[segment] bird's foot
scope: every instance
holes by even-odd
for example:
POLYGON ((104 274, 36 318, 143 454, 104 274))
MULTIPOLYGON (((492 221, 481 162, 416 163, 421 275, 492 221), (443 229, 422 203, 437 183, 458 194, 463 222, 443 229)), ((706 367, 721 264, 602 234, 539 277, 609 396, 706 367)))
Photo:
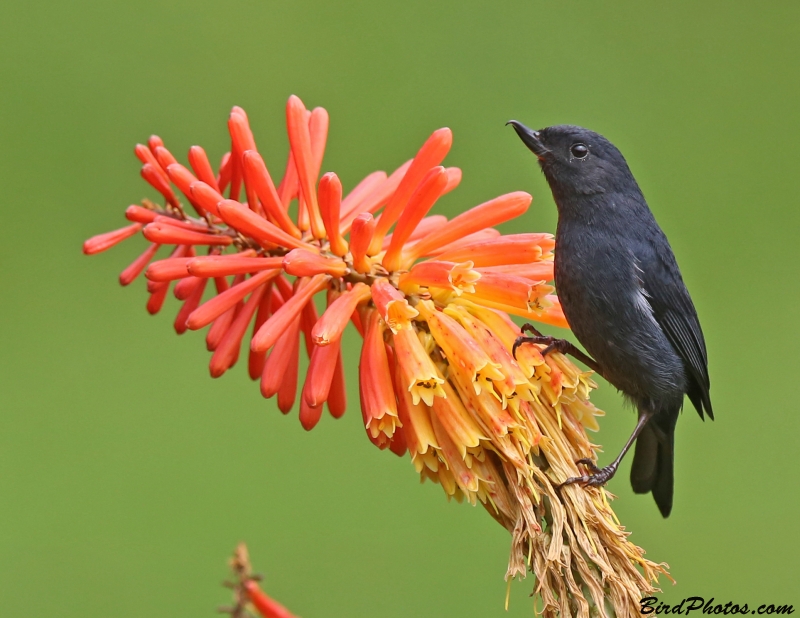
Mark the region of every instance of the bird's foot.
POLYGON ((512 347, 512 355, 516 359, 516 351, 520 345, 531 343, 536 344, 547 346, 539 352, 544 356, 554 351, 564 354, 569 354, 586 365, 593 371, 602 376, 603 374, 598 363, 567 340, 543 335, 532 324, 525 324, 521 327, 523 332, 528 332, 534 334, 530 336, 521 335, 517 337, 512 347))
POLYGON ((559 485, 558 489, 571 484, 577 483, 583 486, 599 487, 604 485, 613 478, 617 471, 617 467, 616 462, 603 468, 598 468, 591 459, 580 459, 575 464, 581 464, 591 471, 591 474, 569 478, 559 485))
POLYGON ((542 357, 553 351, 559 352, 563 354, 572 353, 577 350, 573 344, 566 340, 544 335, 540 332, 531 324, 524 324, 521 331, 532 333, 534 336, 528 336, 520 335, 515 341, 512 348, 512 354, 516 359, 516 351, 520 345, 527 344, 538 344, 547 346, 541 350, 542 357))

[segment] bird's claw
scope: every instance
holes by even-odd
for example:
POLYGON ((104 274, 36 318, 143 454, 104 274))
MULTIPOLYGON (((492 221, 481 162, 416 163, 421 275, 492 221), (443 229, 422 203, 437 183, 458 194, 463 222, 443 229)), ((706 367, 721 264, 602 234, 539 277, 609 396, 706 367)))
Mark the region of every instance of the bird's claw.
POLYGON ((610 465, 603 468, 598 468, 594 462, 590 459, 580 459, 575 464, 581 464, 591 471, 591 474, 569 478, 559 485, 558 489, 571 484, 577 483, 584 487, 600 487, 606 484, 616 473, 617 469, 615 465, 610 465))
POLYGON ((533 324, 529 323, 524 323, 521 327, 522 332, 526 332, 531 334, 537 337, 542 337, 543 335, 539 330, 535 328, 533 324))
MULTIPOLYGON (((528 343, 544 344, 549 347, 556 340, 552 337, 545 336, 530 323, 527 323, 521 326, 522 333, 531 333, 532 336, 521 335, 517 337, 512 347, 512 356, 516 359, 516 352, 519 346, 528 343)), ((541 353, 544 355, 544 351, 541 353)))
POLYGON ((526 324, 522 326, 522 331, 533 333, 535 336, 529 336, 521 335, 517 337, 512 347, 512 354, 516 359, 516 351, 519 346, 526 343, 532 343, 546 346, 539 351, 543 357, 554 351, 566 355, 568 354, 587 365, 590 369, 600 375, 604 375, 598 363, 593 359, 584 353, 567 340, 543 335, 531 324, 526 324))
MULTIPOLYGON (((546 345, 544 349, 540 350, 540 354, 544 356, 554 351, 566 354, 572 350, 572 346, 570 342, 564 339, 560 339, 550 336, 545 336, 540 334, 533 336, 528 336, 520 335, 515 341, 512 348, 512 354, 516 359, 516 350, 520 345, 529 343, 533 344, 546 345)), ((534 332, 539 333, 530 325, 526 325, 522 327, 524 331, 528 326, 534 332)))

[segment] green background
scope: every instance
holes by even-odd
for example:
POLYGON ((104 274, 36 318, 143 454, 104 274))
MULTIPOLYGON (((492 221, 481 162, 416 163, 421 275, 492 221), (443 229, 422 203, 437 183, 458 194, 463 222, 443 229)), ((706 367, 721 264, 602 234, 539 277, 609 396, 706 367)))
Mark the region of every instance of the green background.
MULTIPOLYGON (((531 616, 530 579, 513 585, 510 612, 503 612, 508 536, 482 509, 447 502, 439 486, 419 484, 410 462, 373 448, 362 430, 355 386, 356 338, 348 334, 346 360, 351 408, 340 422, 326 416, 311 434, 263 400, 241 366, 215 382, 208 377, 202 335, 174 336, 175 299, 155 319, 146 314, 143 282, 120 289, 115 277, 145 246, 141 238, 89 259, 79 251, 85 237, 124 225, 123 209, 154 193, 140 178, 132 146, 157 132, 177 155, 200 143, 216 160, 227 147, 226 117, 234 104, 246 108, 265 159, 281 170, 286 150, 283 105, 292 92, 330 111, 332 122, 324 170, 337 170, 347 187, 374 169, 391 169, 414 153, 432 129, 450 125, 456 137, 448 163, 464 168, 464 183, 436 208, 449 215, 508 190, 527 190, 536 197, 531 211, 505 231, 555 230, 555 208, 534 159, 504 122, 513 117, 535 127, 558 123, 582 124, 604 133, 624 151, 677 255, 707 333, 716 422, 703 423, 688 409, 678 427, 676 500, 672 517, 663 521, 651 499, 631 494, 626 467, 610 485, 619 517, 652 559, 669 562, 678 586, 663 581, 667 603, 695 595, 742 603, 793 603, 798 608, 798 406, 796 397, 798 329, 798 215, 800 4, 735 2, 403 2, 185 2, 4 2, 0 8, 0 178, 3 228, 0 249, 0 611, 4 616, 210 616, 230 597, 218 583, 227 575, 226 560, 237 541, 246 540, 268 591, 301 616, 531 616)), ((594 399, 608 413, 598 438, 610 459, 633 427, 634 416, 605 382, 594 399)))

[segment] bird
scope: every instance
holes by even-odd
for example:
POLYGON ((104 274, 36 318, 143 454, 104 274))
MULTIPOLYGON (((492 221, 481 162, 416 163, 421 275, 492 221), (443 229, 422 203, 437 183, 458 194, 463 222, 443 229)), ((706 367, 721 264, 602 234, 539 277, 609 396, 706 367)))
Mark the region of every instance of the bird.
POLYGON ((700 417, 714 419, 710 396, 707 349, 698 316, 668 240, 653 215, 622 153, 602 135, 578 126, 560 125, 534 130, 513 119, 509 123, 527 147, 533 152, 551 189, 558 213, 555 247, 554 278, 558 297, 572 332, 588 355, 566 340, 544 336, 529 324, 523 328, 534 336, 519 336, 513 348, 530 343, 546 344, 543 354, 554 350, 572 355, 613 385, 638 411, 636 427, 617 458, 601 469, 588 458, 577 461, 591 473, 567 479, 562 485, 602 486, 614 476, 624 456, 635 442, 630 478, 634 493, 651 493, 663 518, 672 513, 674 486, 674 439, 677 420, 687 395, 700 417))

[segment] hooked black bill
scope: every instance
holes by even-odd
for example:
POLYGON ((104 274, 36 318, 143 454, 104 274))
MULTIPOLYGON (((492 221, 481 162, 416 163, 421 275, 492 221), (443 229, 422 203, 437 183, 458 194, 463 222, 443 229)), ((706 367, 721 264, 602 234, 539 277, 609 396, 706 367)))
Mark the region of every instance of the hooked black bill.
POLYGON ((515 120, 509 120, 506 124, 512 126, 525 145, 540 159, 549 151, 541 141, 539 132, 532 129, 520 122, 515 120))

